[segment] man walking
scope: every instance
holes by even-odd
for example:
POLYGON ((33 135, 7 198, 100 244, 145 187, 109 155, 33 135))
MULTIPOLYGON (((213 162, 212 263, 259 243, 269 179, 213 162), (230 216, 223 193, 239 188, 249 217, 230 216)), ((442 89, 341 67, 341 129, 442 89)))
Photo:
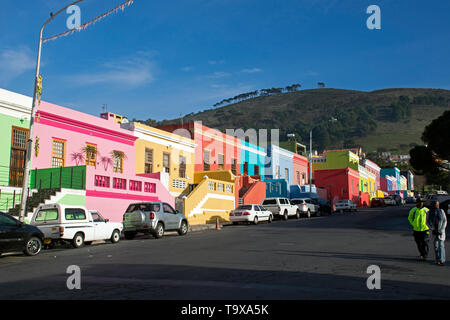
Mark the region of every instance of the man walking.
POLYGON ((433 241, 435 252, 436 264, 442 266, 445 264, 445 247, 444 243, 446 238, 446 231, 447 221, 446 216, 443 210, 439 208, 439 203, 440 202, 436 201, 433 207, 430 211, 427 224, 431 229, 434 237, 433 241))
POLYGON ((419 258, 423 261, 425 261, 428 255, 429 247, 428 249, 429 233, 429 228, 427 224, 427 212, 429 211, 424 205, 424 201, 418 197, 416 207, 412 208, 409 213, 408 219, 413 228, 413 233, 415 241, 417 245, 420 256, 419 258))

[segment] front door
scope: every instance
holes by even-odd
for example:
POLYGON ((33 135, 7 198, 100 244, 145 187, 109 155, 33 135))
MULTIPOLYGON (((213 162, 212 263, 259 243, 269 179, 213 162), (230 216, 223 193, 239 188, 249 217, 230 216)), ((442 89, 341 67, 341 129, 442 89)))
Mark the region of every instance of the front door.
POLYGON ((26 156, 26 147, 28 136, 28 130, 26 129, 16 127, 12 127, 12 132, 10 160, 10 164, 9 185, 13 187, 21 187, 23 183, 24 170, 25 166, 26 156))

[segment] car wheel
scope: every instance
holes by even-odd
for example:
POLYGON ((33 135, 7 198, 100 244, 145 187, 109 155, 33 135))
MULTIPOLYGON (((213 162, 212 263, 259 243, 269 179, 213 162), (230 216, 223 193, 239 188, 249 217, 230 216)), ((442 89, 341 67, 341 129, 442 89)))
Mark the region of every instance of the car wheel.
POLYGON ((131 240, 136 236, 136 232, 124 232, 125 239, 130 240, 131 240))
POLYGON ((308 209, 307 214, 307 218, 310 218, 311 217, 311 213, 310 209, 308 209))
POLYGON ((288 213, 286 209, 284 212, 284 213, 283 217, 286 222, 288 219, 288 213))
POLYGON ((72 246, 75 248, 79 248, 83 246, 84 244, 84 235, 80 232, 76 234, 75 235, 72 241, 72 246))
POLYGON ((270 215, 269 214, 268 223, 272 223, 273 219, 273 217, 274 216, 270 215))
POLYGON ((164 235, 164 227, 162 223, 158 223, 154 235, 155 238, 158 239, 162 238, 164 235))
POLYGON ((258 223, 258 218, 256 215, 253 222, 256 226, 258 223))
POLYGON ((29 256, 34 256, 40 253, 40 252, 42 248, 42 242, 40 238, 36 237, 31 237, 27 242, 25 248, 24 253, 29 256))
POLYGON ((298 209, 296 212, 296 219, 299 219, 300 217, 300 212, 298 209))
POLYGON ((178 234, 181 236, 183 236, 187 234, 188 230, 188 225, 186 221, 182 221, 181 224, 179 231, 178 229, 178 234))
POLYGON ((118 243, 120 240, 120 234, 119 230, 115 229, 117 230, 114 230, 110 239, 111 242, 114 243, 118 243))

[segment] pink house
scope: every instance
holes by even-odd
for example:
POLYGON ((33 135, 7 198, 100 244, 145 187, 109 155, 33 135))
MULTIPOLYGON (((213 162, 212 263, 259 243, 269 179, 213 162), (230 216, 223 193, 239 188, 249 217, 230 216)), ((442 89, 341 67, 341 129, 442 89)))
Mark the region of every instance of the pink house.
MULTIPOLYGON (((33 169, 59 168, 76 167, 85 166, 84 183, 84 194, 79 192, 78 198, 73 195, 61 198, 70 203, 84 204, 89 210, 97 210, 112 221, 120 222, 125 211, 130 203, 144 201, 165 201, 174 207, 174 199, 162 183, 154 177, 137 176, 135 172, 135 142, 137 138, 127 130, 120 128, 120 124, 110 117, 100 118, 70 109, 45 102, 41 102, 36 112, 32 166, 33 169)), ((71 191, 64 189, 67 194, 71 191)))

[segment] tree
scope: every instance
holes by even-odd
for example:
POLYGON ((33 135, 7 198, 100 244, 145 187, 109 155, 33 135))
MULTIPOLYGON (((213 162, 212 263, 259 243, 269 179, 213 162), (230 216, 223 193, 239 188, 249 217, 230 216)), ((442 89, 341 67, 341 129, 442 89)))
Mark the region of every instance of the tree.
POLYGON ((434 152, 435 152, 437 157, 444 160, 450 160, 450 149, 449 145, 450 137, 450 110, 447 110, 439 117, 431 122, 425 129, 422 136, 422 140, 427 143, 429 148, 434 152))

